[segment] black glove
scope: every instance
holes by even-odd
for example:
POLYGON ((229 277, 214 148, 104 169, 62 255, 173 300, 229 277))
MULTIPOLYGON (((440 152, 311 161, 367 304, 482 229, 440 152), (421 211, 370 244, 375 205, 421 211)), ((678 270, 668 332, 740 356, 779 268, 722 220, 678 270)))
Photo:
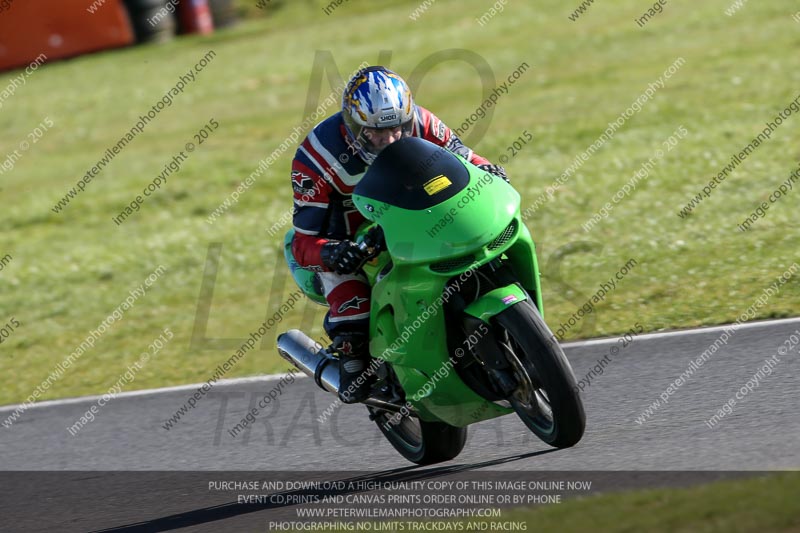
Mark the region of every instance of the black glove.
POLYGON ((485 171, 497 176, 501 178, 510 184, 510 181, 506 174, 504 167, 498 165, 486 164, 478 165, 478 168, 485 171))
POLYGON ((358 243, 348 240, 337 241, 333 240, 323 245, 321 252, 321 258, 324 265, 329 269, 339 274, 351 274, 359 270, 367 258, 367 252, 360 249, 358 243))

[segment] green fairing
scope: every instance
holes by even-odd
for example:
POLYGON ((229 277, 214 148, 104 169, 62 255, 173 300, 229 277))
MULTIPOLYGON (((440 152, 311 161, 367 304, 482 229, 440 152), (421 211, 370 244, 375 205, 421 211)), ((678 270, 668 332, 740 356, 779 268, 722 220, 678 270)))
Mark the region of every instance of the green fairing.
MULTIPOLYGON (((451 370, 442 305, 449 299, 444 287, 452 278, 466 280, 477 267, 498 258, 508 259, 522 288, 512 285, 488 292, 468 307, 468 313, 485 320, 508 307, 501 302, 503 297, 513 295, 521 301, 529 297, 543 314, 539 276, 534 244, 520 216, 520 197, 510 184, 457 157, 468 173, 468 183, 448 198, 423 209, 406 208, 361 194, 358 186, 352 197, 356 208, 369 220, 359 230, 357 237, 362 237, 372 223, 379 223, 383 230, 387 249, 363 268, 372 287, 370 326, 370 353, 391 364, 406 393, 406 397, 422 419, 428 421, 441 421, 460 427, 510 413, 511 409, 498 406, 475 393, 451 370), (453 261, 451 270, 444 270, 444 261, 453 261)), ((446 185, 447 179, 432 189, 430 196, 457 184, 446 185)), ((304 280, 293 270, 294 277, 302 289, 304 280)), ((292 248, 289 243, 286 247, 288 261, 292 248)))

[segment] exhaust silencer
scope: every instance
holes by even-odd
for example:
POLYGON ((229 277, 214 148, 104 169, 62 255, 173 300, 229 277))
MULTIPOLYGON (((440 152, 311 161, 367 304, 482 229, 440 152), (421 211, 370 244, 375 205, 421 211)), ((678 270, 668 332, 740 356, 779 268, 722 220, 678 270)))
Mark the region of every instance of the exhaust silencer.
MULTIPOLYGON (((299 330, 293 329, 278 336, 277 341, 277 349, 281 356, 314 380, 317 385, 329 392, 337 396, 340 384, 340 378, 337 360, 330 357, 321 345, 299 330)), ((397 413, 404 407, 396 403, 372 396, 360 403, 387 411, 397 413)), ((416 413, 411 411, 409 416, 416 417, 416 413)))
POLYGON ((338 365, 325 351, 323 347, 300 330, 293 329, 278 336, 277 341, 277 348, 280 355, 310 377, 314 379, 318 386, 331 393, 338 394, 339 385, 340 383, 338 365))

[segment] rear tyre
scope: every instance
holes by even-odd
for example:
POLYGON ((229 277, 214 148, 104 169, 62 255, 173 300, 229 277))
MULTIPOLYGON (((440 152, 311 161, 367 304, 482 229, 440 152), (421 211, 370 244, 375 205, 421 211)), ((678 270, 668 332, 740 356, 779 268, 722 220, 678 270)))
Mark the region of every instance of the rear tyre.
POLYGON ((577 389, 574 375, 566 356, 536 308, 528 300, 514 305, 496 316, 495 320, 507 334, 506 338, 498 337, 520 385, 509 401, 525 425, 545 443, 558 448, 572 447, 581 440, 585 429, 585 412, 577 389))
POLYGON ((420 465, 428 465, 450 460, 459 455, 465 445, 467 437, 467 427, 460 428, 441 422, 426 422, 416 418, 405 416, 397 420, 394 413, 367 406, 371 416, 391 445, 404 457, 410 461, 420 465))

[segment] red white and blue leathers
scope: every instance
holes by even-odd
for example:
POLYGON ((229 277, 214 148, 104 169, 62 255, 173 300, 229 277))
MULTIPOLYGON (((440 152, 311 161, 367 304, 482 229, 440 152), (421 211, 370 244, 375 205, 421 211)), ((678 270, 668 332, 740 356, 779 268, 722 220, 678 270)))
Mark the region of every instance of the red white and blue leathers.
MULTIPOLYGON (((336 275, 324 265, 320 255, 323 245, 330 240, 353 239, 357 228, 365 219, 356 209, 351 199, 352 191, 367 169, 366 165, 347 144, 341 111, 316 125, 299 147, 293 160, 291 173, 294 196, 294 211, 293 222, 295 233, 291 251, 299 265, 319 272, 326 298, 330 306, 325 326, 326 331, 365 330, 368 323, 370 290, 365 278, 359 275, 336 275)), ((475 165, 489 164, 488 160, 474 153, 439 119, 426 109, 417 106, 411 135, 423 138, 462 156, 475 165)))

